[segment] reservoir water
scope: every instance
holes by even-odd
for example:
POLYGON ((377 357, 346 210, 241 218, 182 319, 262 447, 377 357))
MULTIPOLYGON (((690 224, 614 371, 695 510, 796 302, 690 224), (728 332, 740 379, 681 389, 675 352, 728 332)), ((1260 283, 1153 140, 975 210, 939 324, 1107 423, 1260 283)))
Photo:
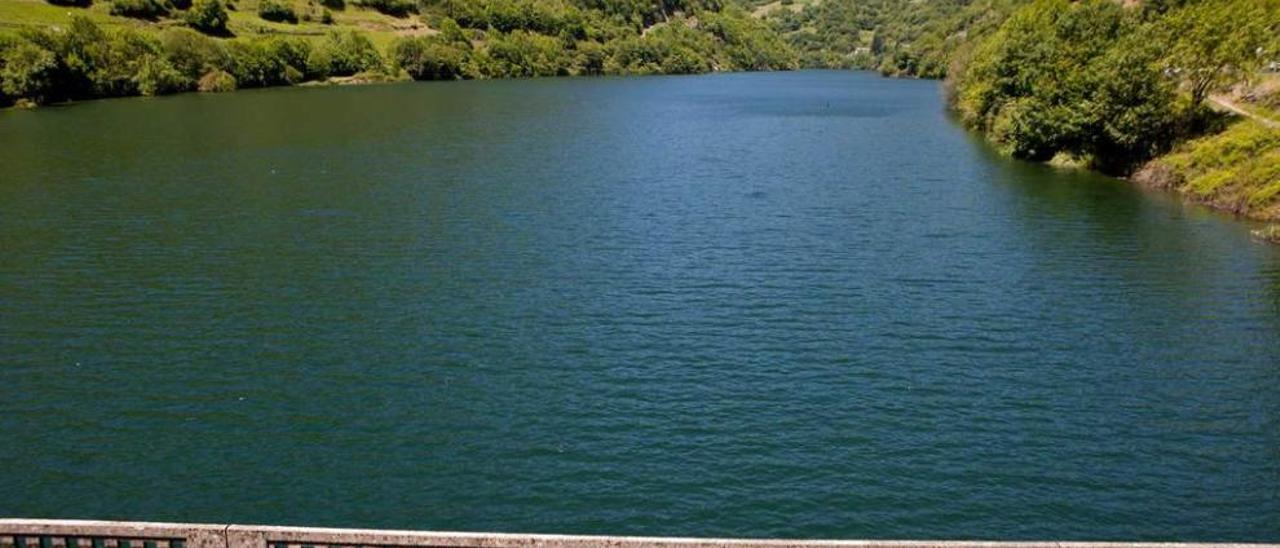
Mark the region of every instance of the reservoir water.
POLYGON ((1111 178, 1006 160, 948 118, 937 82, 888 80, 848 71, 670 77, 434 83, 110 100, 0 116, 0 515, 490 531, 751 537, 1252 540, 1280 541, 1280 249, 1250 240, 1247 225, 1111 178))

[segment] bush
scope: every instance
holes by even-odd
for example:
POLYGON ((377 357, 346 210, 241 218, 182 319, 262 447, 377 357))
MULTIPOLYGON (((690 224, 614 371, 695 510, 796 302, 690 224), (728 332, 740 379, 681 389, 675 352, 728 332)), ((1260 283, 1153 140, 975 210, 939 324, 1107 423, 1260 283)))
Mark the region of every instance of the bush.
POLYGON ((187 10, 191 8, 192 2, 191 0, 169 0, 169 4, 172 8, 180 10, 187 10))
POLYGON ((222 35, 227 34, 227 25, 229 18, 226 7, 221 0, 194 0, 192 7, 187 13, 186 22, 192 27, 207 34, 222 35))
POLYGON ((398 68, 404 70, 415 80, 447 80, 461 77, 467 53, 434 37, 401 38, 393 43, 388 52, 390 61, 398 68))
POLYGON ((57 58, 54 53, 35 44, 24 40, 0 48, 0 94, 17 99, 24 99, 38 104, 43 102, 51 92, 57 63, 57 58))
POLYGON ((262 0, 259 4, 258 13, 261 18, 268 21, 280 22, 296 24, 299 21, 297 15, 291 6, 276 0, 262 0))
POLYGON ((732 9, 719 13, 704 13, 706 29, 722 41, 732 68, 740 70, 773 70, 794 68, 798 63, 795 54, 786 43, 763 23, 736 9, 732 9))
POLYGON ((708 72, 714 68, 713 60, 707 56, 716 52, 716 43, 711 35, 690 28, 680 22, 656 26, 645 36, 626 39, 617 42, 612 59, 607 64, 607 72, 619 73, 649 74, 656 73, 682 74, 708 72))
POLYGON ((418 3, 414 0, 352 0, 352 4, 362 7, 373 9, 384 14, 396 17, 405 17, 418 11, 418 3))
POLYGON ((213 70, 201 77, 197 85, 197 90, 201 92, 210 92, 214 93, 235 91, 236 87, 236 79, 230 74, 221 70, 213 70))
POLYGON ((266 40, 252 41, 235 40, 228 44, 228 51, 232 60, 229 71, 235 77, 238 86, 243 88, 272 86, 298 83, 305 78, 305 68, 312 49, 305 39, 297 38, 274 37, 266 40))
POLYGON ((309 51, 306 63, 308 77, 322 78, 330 76, 348 76, 363 72, 382 69, 382 59, 375 47, 368 37, 353 31, 333 32, 309 51))
POLYGON ((575 63, 576 69, 576 73, 582 75, 599 75, 604 73, 608 54, 604 46, 595 41, 585 41, 577 44, 577 57, 575 63))
POLYGON ((92 0, 46 0, 51 4, 60 6, 83 7, 88 7, 92 4, 92 0))
POLYGON ((439 37, 446 42, 470 49, 471 43, 462 27, 453 19, 448 17, 444 17, 435 25, 439 32, 439 37))
POLYGON ((192 81, 176 69, 163 57, 149 55, 142 59, 134 79, 140 94, 148 96, 161 95, 185 91, 191 87, 192 81))
POLYGON ((197 80, 212 70, 222 70, 231 66, 231 58, 221 42, 186 28, 173 28, 165 31, 161 36, 161 44, 166 58, 176 70, 190 80, 197 80))
POLYGON ((345 10, 345 0, 320 0, 320 3, 323 7, 334 10, 345 10))
POLYGON ((168 14, 168 9, 165 3, 158 0, 111 0, 110 11, 111 15, 153 20, 168 14))
POLYGON ((65 32, 31 36, 48 44, 45 48, 56 53, 60 61, 56 88, 61 98, 81 98, 125 96, 138 94, 136 76, 144 59, 148 56, 158 56, 162 53, 159 41, 151 35, 146 35, 127 27, 107 33, 86 17, 75 17, 65 32))
POLYGON ((515 31, 510 34, 491 36, 488 45, 488 54, 492 61, 488 69, 488 75, 495 77, 527 77, 569 75, 572 64, 572 58, 566 54, 561 41, 556 38, 523 31, 515 31))

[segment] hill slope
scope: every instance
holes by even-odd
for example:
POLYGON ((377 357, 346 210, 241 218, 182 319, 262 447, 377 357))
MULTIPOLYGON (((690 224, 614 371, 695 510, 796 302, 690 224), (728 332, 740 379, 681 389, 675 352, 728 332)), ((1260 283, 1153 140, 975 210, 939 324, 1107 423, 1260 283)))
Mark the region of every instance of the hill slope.
POLYGON ((796 67, 795 53, 773 30, 740 7, 715 0, 236 0, 57 0, 0 0, 0 104, 32 104, 98 97, 217 90, 328 81, 479 78, 609 74, 692 73, 727 70, 776 70, 796 67))

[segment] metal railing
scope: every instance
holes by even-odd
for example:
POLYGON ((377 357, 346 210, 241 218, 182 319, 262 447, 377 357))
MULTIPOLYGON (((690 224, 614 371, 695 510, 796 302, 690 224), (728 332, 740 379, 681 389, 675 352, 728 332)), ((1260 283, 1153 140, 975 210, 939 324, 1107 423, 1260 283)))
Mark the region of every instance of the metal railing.
POLYGON ((1051 541, 959 541, 795 540, 591 536, 528 534, 442 532, 206 524, 22 519, 0 519, 0 548, 415 548, 438 547, 507 548, 581 548, 597 547, 620 548, 1121 548, 1280 548, 1278 544, 1210 543, 1055 542, 1051 541))

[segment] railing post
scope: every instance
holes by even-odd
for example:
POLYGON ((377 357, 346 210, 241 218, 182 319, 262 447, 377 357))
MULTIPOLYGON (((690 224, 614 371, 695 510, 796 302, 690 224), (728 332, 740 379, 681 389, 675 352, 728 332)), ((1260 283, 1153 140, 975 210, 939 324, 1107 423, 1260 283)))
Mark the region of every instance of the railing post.
POLYGON ((185 548, 226 548, 228 547, 225 529, 194 528, 186 533, 185 548))
POLYGON ((224 548, 266 548, 266 540, 265 533, 258 529, 250 527, 235 525, 230 525, 225 531, 226 544, 224 548))

